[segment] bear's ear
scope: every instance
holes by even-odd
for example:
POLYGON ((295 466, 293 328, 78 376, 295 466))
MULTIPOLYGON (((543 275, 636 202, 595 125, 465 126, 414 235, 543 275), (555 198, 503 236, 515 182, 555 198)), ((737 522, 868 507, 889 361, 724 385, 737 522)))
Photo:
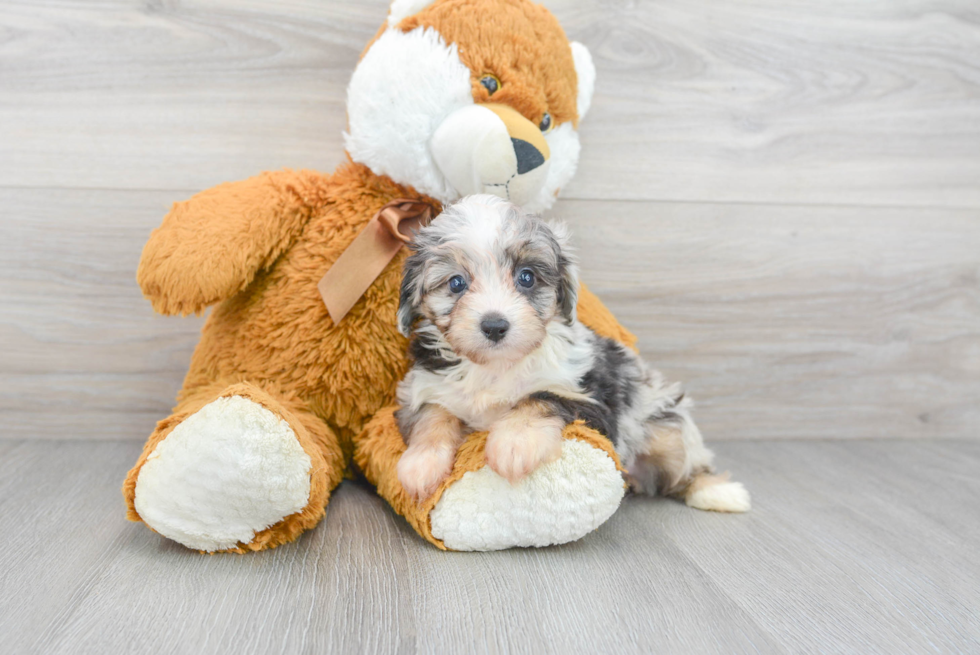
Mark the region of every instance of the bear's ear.
POLYGON ((590 108, 595 82, 595 68, 590 54, 586 46, 579 42, 570 42, 577 79, 577 110, 579 121, 585 116, 590 108))
POLYGON ((393 0, 390 6, 389 14, 387 22, 389 27, 394 27, 403 19, 417 13, 435 1, 433 0, 393 0))

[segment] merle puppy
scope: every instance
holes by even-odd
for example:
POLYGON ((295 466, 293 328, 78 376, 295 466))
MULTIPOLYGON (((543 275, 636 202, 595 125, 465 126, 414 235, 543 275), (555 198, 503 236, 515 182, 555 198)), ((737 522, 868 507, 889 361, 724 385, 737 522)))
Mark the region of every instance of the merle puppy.
POLYGON ((427 498, 450 473, 458 446, 469 432, 487 430, 486 456, 489 467, 513 483, 561 455, 563 427, 579 418, 612 441, 635 491, 681 497, 693 508, 736 512, 749 510, 749 495, 742 485, 712 474, 712 457, 689 413, 691 402, 676 383, 668 383, 626 346, 599 336, 576 320, 577 272, 564 225, 548 223, 495 196, 474 195, 453 204, 417 234, 405 266, 398 316, 400 330, 412 339, 410 348, 415 364, 398 388, 398 423, 408 447, 398 463, 398 478, 406 491, 419 500, 427 498))

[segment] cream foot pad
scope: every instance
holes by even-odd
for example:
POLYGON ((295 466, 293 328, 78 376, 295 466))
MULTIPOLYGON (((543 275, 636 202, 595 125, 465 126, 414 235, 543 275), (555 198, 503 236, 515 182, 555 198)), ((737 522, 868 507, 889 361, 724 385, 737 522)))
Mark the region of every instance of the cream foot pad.
POLYGON ((465 551, 490 551, 514 547, 545 546, 577 540, 597 528, 616 511, 625 493, 624 481, 614 462, 605 452, 581 441, 569 439, 563 443, 562 457, 543 466, 514 486, 487 467, 467 473, 445 491, 430 515, 432 534, 451 549, 465 551))
POLYGON ((141 469, 136 486, 134 505, 142 520, 157 532, 190 548, 212 551, 234 547, 240 542, 248 544, 258 532, 303 509, 309 501, 311 460, 302 448, 288 423, 257 403, 239 396, 216 399, 182 422, 153 451, 141 469))

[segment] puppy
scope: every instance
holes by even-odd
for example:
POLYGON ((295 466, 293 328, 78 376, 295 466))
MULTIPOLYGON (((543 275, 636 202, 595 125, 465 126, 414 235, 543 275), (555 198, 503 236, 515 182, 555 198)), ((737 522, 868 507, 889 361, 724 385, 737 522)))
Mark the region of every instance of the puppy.
POLYGON ((577 269, 563 224, 549 224, 496 196, 474 195, 459 201, 418 232, 405 265, 398 314, 400 332, 411 337, 410 351, 415 363, 399 386, 397 421, 408 447, 398 463, 398 477, 405 491, 420 501, 430 496, 451 471, 458 446, 469 432, 489 430, 485 451, 488 466, 513 483, 561 455, 563 427, 578 419, 610 438, 636 492, 677 496, 699 509, 737 512, 749 510, 749 496, 742 485, 713 474, 712 457, 689 413, 691 403, 677 383, 668 383, 627 347, 598 335, 576 320, 577 269))

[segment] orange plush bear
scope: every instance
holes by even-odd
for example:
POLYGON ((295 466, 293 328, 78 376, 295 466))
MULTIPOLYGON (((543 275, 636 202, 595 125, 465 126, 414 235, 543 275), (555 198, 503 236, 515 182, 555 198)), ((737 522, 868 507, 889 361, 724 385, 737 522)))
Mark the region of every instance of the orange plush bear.
MULTIPOLYGON (((266 173, 242 182, 222 184, 175 205, 145 246, 137 277, 144 293, 161 314, 191 314, 213 305, 172 415, 160 421, 123 485, 129 518, 189 547, 200 550, 245 552, 283 545, 317 524, 351 461, 422 536, 443 549, 490 549, 567 542, 594 530, 616 510, 625 489, 618 462, 608 439, 576 423, 568 427, 561 459, 544 466, 517 485, 510 485, 485 466, 482 449, 486 434, 474 435, 461 447, 453 473, 424 505, 411 502, 398 483, 395 464, 405 447, 392 416, 395 387, 408 368, 406 340, 397 332, 396 313, 404 250, 396 246, 360 286, 350 281, 369 269, 351 256, 323 293, 349 297, 348 306, 329 312, 318 286, 352 244, 385 238, 371 231, 380 210, 390 204, 432 208, 471 193, 495 193, 531 208, 546 209, 574 173, 580 148, 576 128, 590 103, 595 73, 587 49, 569 41, 553 15, 527 0, 394 0, 387 21, 364 52, 348 89, 347 161, 330 176, 310 171, 266 173)), ((596 331, 631 344, 633 340, 592 294, 583 289, 577 314, 596 331)))

